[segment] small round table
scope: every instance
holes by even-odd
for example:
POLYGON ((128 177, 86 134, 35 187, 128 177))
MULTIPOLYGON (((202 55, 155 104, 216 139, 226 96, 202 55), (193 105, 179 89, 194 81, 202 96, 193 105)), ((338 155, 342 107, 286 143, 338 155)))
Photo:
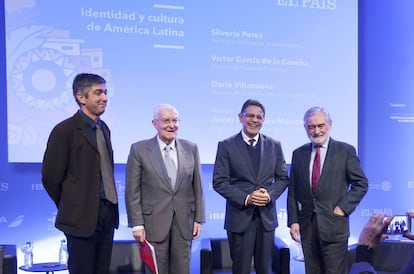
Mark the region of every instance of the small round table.
POLYGON ((53 271, 60 271, 67 270, 67 265, 65 264, 61 264, 57 262, 45 262, 43 263, 38 263, 34 264, 29 268, 24 267, 26 266, 20 266, 19 269, 24 271, 31 272, 45 272, 46 274, 53 273, 55 272, 53 271))

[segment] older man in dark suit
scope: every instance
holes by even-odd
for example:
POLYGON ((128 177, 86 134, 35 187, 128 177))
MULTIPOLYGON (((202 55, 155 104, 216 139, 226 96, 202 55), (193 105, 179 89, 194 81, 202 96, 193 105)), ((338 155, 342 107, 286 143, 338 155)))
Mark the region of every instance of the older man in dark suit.
POLYGON ((71 274, 102 274, 109 273, 109 267, 112 249, 114 229, 118 227, 118 206, 113 171, 113 153, 108 126, 100 119, 100 115, 104 113, 107 101, 107 92, 105 79, 95 74, 83 73, 76 76, 73 82, 73 94, 81 109, 76 114, 55 126, 50 135, 44 157, 42 169, 42 179, 45 189, 56 205, 58 209, 55 226, 66 234, 69 256, 68 267, 71 274), (100 139, 98 131, 102 132, 100 139))
POLYGON ((241 132, 219 143, 215 163, 213 175, 213 188, 226 199, 226 213, 224 227, 227 231, 233 265, 232 270, 234 274, 250 273, 252 259, 254 256, 254 264, 257 274, 268 274, 275 230, 278 225, 276 211, 276 200, 286 189, 288 182, 288 174, 280 142, 259 133, 265 118, 265 108, 259 101, 250 99, 244 103, 238 116, 242 127, 241 132))
POLYGON ((197 145, 189 141, 176 138, 179 127, 179 114, 174 106, 167 104, 160 104, 155 108, 152 123, 157 132, 155 137, 132 144, 127 163, 125 196, 128 219, 128 223, 132 230, 134 238, 139 242, 147 240, 154 245, 159 274, 190 274, 191 242, 200 236, 202 225, 205 221, 205 210, 204 197, 201 178, 201 169, 197 145))
POLYGON ((322 107, 313 107, 304 114, 304 126, 311 142, 296 149, 293 153, 290 174, 290 181, 288 193, 288 223, 292 239, 302 243, 305 261, 305 269, 307 274, 344 274, 348 273, 347 264, 347 257, 349 230, 349 216, 355 209, 366 193, 368 188, 368 182, 361 167, 355 150, 351 145, 331 139, 329 135, 332 123, 329 113, 322 107))

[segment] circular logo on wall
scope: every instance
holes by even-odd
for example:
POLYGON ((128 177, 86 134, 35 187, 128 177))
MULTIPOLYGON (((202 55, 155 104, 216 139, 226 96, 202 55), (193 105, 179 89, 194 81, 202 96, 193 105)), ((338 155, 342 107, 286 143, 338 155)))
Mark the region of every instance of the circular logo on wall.
POLYGON ((382 182, 381 185, 382 190, 387 192, 391 190, 392 186, 392 183, 389 181, 386 180, 382 182))
POLYGON ((19 57, 14 65, 10 76, 9 83, 11 89, 22 102, 27 105, 38 110, 53 110, 60 109, 65 105, 72 102, 71 77, 76 71, 75 65, 70 62, 70 57, 50 48, 36 48, 28 51, 19 57))

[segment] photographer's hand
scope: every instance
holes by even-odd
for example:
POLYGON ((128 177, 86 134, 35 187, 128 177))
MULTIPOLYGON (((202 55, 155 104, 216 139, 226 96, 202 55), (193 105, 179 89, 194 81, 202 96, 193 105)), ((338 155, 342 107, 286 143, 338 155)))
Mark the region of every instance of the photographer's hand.
MULTIPOLYGON (((403 238, 404 237, 408 239, 414 240, 414 234, 411 234, 414 232, 410 231, 408 232, 403 234, 403 238)), ((408 219, 414 218, 414 212, 412 212, 408 211, 407 214, 407 216, 410 218, 408 219)))
POLYGON ((367 223, 364 227, 360 234, 358 244, 361 245, 366 246, 371 249, 376 247, 379 243, 385 240, 388 236, 384 231, 391 222, 394 217, 393 215, 389 216, 384 219, 385 215, 383 214, 373 214, 369 219, 367 223))

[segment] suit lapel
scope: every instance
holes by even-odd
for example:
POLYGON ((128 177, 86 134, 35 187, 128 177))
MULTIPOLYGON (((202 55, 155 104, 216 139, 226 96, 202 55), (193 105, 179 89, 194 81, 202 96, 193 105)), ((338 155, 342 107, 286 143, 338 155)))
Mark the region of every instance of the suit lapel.
POLYGON ((252 180, 252 182, 256 182, 256 173, 255 175, 254 167, 247 149, 246 143, 244 141, 241 132, 236 136, 235 142, 238 149, 241 155, 241 159, 245 159, 248 160, 243 162, 247 164, 247 167, 251 176, 252 180))
POLYGON ((328 173, 329 173, 330 167, 334 163, 335 159, 333 158, 338 157, 339 157, 340 153, 339 155, 335 150, 337 149, 336 142, 331 138, 330 138, 327 149, 326 154, 322 168, 321 173, 319 184, 323 183, 325 177, 330 175, 324 175, 328 173))
POLYGON ((298 166, 303 170, 306 172, 304 172, 300 173, 304 175, 304 178, 300 178, 302 182, 303 180, 305 189, 311 194, 312 193, 311 189, 311 185, 310 176, 311 176, 310 171, 310 165, 312 148, 312 144, 310 142, 304 149, 299 152, 302 155, 299 155, 295 158, 300 160, 301 161, 298 166))
POLYGON ((162 156, 157 139, 157 137, 152 138, 154 139, 149 140, 147 146, 149 153, 149 157, 150 161, 153 166, 153 169, 157 171, 156 173, 158 174, 160 178, 167 187, 171 190, 172 190, 172 186, 171 186, 166 168, 162 156))
POLYGON ((190 158, 191 156, 187 150, 183 148, 183 146, 182 142, 177 139, 176 140, 177 160, 177 176, 176 180, 175 189, 176 189, 181 185, 182 181, 183 172, 185 169, 186 164, 190 162, 190 158))
POLYGON ((78 130, 80 130, 81 135, 91 146, 95 148, 96 152, 98 152, 96 141, 97 140, 93 140, 93 139, 90 128, 88 126, 87 122, 84 120, 79 112, 78 112, 73 116, 75 116, 76 122, 76 126, 78 130))
POLYGON ((266 151, 267 142, 261 133, 259 136, 258 142, 260 143, 260 155, 259 159, 260 159, 258 171, 257 176, 257 178, 260 178, 261 174, 262 174, 264 169, 266 166, 266 159, 268 159, 268 157, 274 157, 274 155, 269 155, 270 151, 268 148, 266 151))

